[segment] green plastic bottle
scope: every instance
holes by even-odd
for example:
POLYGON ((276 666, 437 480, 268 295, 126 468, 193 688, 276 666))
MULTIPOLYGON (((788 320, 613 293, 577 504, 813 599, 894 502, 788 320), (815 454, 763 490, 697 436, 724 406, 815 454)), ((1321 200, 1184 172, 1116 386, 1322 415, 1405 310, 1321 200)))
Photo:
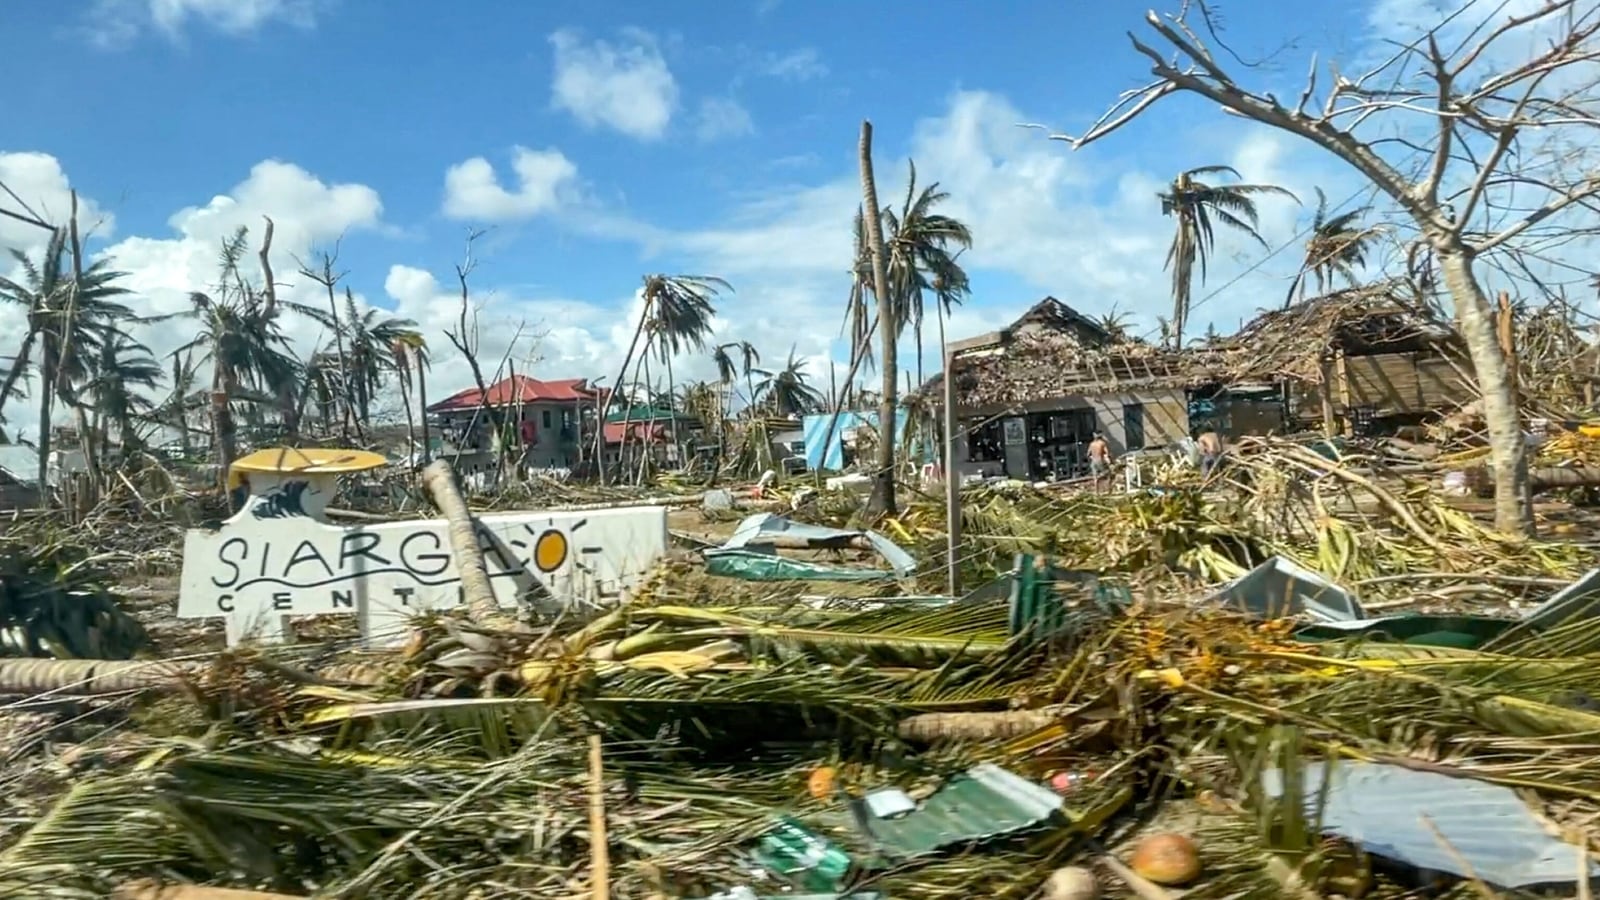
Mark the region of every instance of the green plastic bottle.
POLYGON ((853 860, 843 849, 793 818, 785 816, 777 819, 773 828, 760 837, 753 852, 755 859, 767 870, 790 881, 797 887, 807 890, 838 892, 847 884, 854 867, 853 860))

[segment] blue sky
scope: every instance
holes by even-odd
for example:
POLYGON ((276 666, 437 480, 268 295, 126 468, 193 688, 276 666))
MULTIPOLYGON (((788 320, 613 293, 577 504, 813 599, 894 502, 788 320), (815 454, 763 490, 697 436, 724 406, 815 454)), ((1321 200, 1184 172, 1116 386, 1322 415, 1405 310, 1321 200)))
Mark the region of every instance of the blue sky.
MULTIPOLYGON (((1177 169, 1222 162, 1310 198, 1314 184, 1343 201, 1362 184, 1317 151, 1179 97, 1105 142, 1076 153, 1017 122, 1080 130, 1148 71, 1123 34, 1141 28, 1145 3, 1014 2, 729 0, 708 2, 469 2, 449 6, 405 0, 14 0, 1 10, 7 95, 0 133, 0 179, 47 216, 63 216, 68 183, 100 224, 94 249, 113 254, 152 311, 171 310, 212 279, 216 243, 236 225, 277 221, 276 269, 294 298, 317 297, 293 261, 340 238, 340 266, 363 301, 419 320, 435 348, 437 392, 463 387, 469 376, 439 330, 456 318, 454 271, 468 226, 488 227, 473 275, 484 353, 492 366, 525 322, 513 355, 544 377, 595 377, 612 372, 630 335, 634 292, 644 272, 702 272, 726 276, 738 291, 720 304, 719 340, 751 339, 774 365, 794 347, 820 373, 846 350, 837 339, 857 184, 855 143, 862 118, 875 122, 879 189, 886 204, 902 190, 907 155, 954 194, 948 210, 970 223, 978 243, 967 257, 975 294, 950 324, 953 338, 996 327, 1048 293, 1092 315, 1119 308, 1149 330, 1168 304, 1162 262, 1169 231, 1154 194, 1177 169)), ((1370 53, 1374 34, 1365 9, 1242 1, 1224 4, 1229 44, 1244 59, 1264 59, 1252 83, 1295 89, 1313 49, 1330 58, 1370 53)), ((1281 297, 1297 255, 1284 251, 1195 311, 1195 329, 1227 328, 1281 297)), ((1290 242, 1306 213, 1287 202, 1263 207, 1263 234, 1274 247, 1290 242)), ((1202 295, 1228 282, 1263 255, 1244 243, 1226 243, 1202 295)), ((0 243, 25 247, 38 236, 0 224, 0 243)), ((296 324, 302 347, 324 338, 311 323, 296 324)), ((158 352, 176 346, 181 335, 146 335, 158 352)), ((705 360, 683 359, 679 371, 709 375, 705 360)), ((18 324, 0 312, 0 336, 18 324)))

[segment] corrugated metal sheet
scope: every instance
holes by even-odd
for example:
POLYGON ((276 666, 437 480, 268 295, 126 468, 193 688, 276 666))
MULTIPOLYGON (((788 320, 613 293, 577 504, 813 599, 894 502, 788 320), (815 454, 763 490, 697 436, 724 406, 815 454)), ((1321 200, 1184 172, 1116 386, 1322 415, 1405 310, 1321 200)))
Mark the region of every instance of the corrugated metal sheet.
POLYGON ((34 448, 24 445, 0 445, 0 470, 4 470, 13 479, 24 486, 33 487, 37 486, 39 456, 34 448))
MULTIPOLYGON (((1600 876, 1600 866, 1584 862, 1583 849, 1552 837, 1514 791, 1504 786, 1390 765, 1351 761, 1334 765, 1321 818, 1322 831, 1344 837, 1370 854, 1424 869, 1481 879, 1491 885, 1508 888, 1573 883, 1582 870, 1600 876)), ((1327 763, 1311 763, 1303 769, 1301 789, 1308 816, 1316 819, 1318 798, 1329 768, 1327 763)), ((1263 786, 1269 795, 1282 796, 1284 779, 1279 769, 1263 772, 1263 786)))
POLYGON ((1050 790, 992 764, 982 764, 953 779, 925 801, 918 810, 895 819, 872 819, 864 824, 879 848, 901 858, 918 857, 947 846, 995 837, 1039 825, 1061 810, 1061 798, 1050 790))

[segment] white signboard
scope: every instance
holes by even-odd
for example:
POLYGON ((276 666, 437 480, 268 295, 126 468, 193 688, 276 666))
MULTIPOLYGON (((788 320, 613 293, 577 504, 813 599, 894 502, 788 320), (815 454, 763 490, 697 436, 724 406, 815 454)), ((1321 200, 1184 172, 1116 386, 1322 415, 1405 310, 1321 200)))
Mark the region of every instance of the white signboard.
MULTIPOLYGON (((339 527, 313 518, 314 495, 332 496, 330 485, 280 483, 266 490, 252 480, 256 491, 242 510, 216 530, 194 529, 187 533, 177 615, 183 618, 225 617, 229 645, 249 636, 261 641, 282 641, 286 616, 356 614, 368 644, 387 645, 404 641, 407 621, 421 611, 455 606, 462 600, 444 519, 339 527)), ((542 597, 565 603, 604 600, 636 585, 667 551, 666 509, 660 507, 632 507, 607 510, 522 512, 478 516, 478 535, 490 581, 501 606, 514 607, 523 596, 542 597)))

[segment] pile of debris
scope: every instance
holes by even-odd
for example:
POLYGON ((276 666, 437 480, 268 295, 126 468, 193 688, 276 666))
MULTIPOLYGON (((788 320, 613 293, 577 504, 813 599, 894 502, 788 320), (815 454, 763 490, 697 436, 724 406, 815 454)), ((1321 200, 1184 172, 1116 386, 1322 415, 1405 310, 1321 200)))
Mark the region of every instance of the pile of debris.
MULTIPOLYGON (((0 692, 28 696, 12 705, 0 826, 0 895, 26 897, 160 896, 161 885, 204 884, 292 897, 877 898, 881 900, 1123 896, 1217 898, 1464 896, 1587 891, 1600 807, 1600 768, 1583 736, 1600 730, 1599 573, 1582 573, 1592 553, 1580 544, 1504 541, 1425 486, 1302 448, 1266 444, 1235 459, 1228 489, 1199 490, 1191 476, 1128 496, 985 488, 964 494, 966 597, 919 596, 943 566, 941 509, 920 503, 869 530, 828 495, 781 495, 790 516, 751 513, 692 555, 675 555, 623 605, 508 623, 456 612, 423 616, 402 650, 363 651, 338 643, 245 648, 162 661, 0 660, 0 692)), ((101 630, 123 642, 105 656, 139 657, 149 642, 100 610, 101 630)), ((13 629, 55 607, 8 600, 13 629)), ((98 585, 74 583, 60 598, 98 596, 98 585)), ((48 585, 46 561, 34 561, 29 584, 48 585)), ((57 639, 57 657, 90 655, 57 639)))

